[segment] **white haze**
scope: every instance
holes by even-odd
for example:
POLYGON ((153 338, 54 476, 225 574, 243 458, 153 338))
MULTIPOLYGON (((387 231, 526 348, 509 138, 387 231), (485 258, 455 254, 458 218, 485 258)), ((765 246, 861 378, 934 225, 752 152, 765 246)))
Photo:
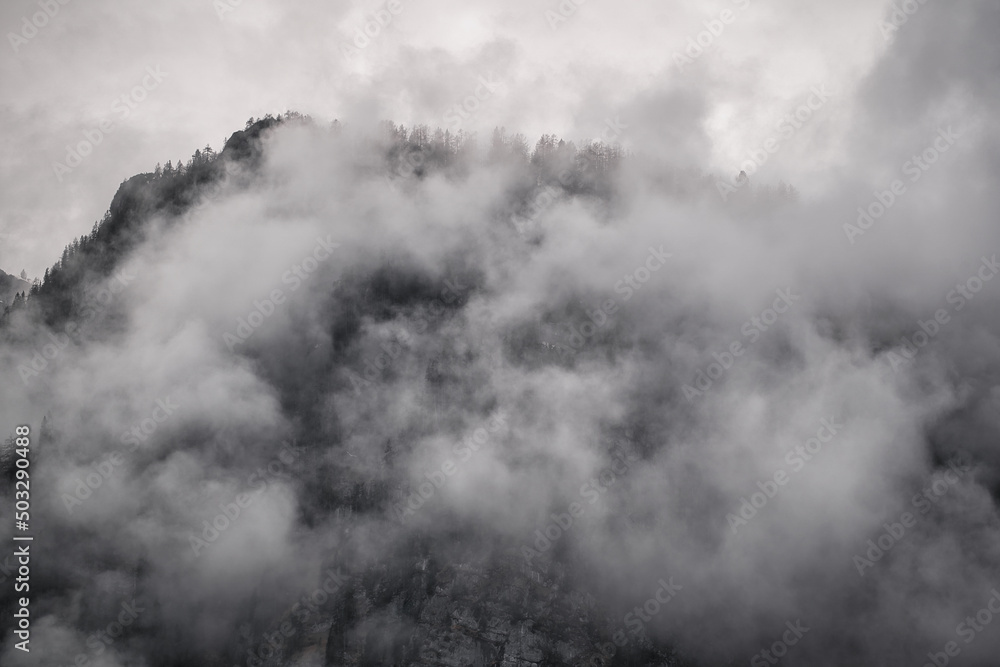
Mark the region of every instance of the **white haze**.
MULTIPOLYGON (((497 210, 515 173, 476 160, 466 176, 388 180, 363 168, 373 160, 362 146, 313 126, 285 125, 267 138, 264 169, 250 190, 237 180, 179 224, 166 224, 126 262, 135 279, 115 303, 124 319, 116 332, 91 332, 25 387, 17 370, 41 346, 4 350, 0 413, 8 425, 55 414, 61 434, 45 454, 35 504, 66 582, 59 612, 34 621, 41 654, 27 661, 8 645, 3 664, 62 664, 85 649, 81 602, 102 577, 132 578, 124 563, 145 562, 139 586, 177 636, 207 651, 237 624, 249 591, 271 600, 275 615, 294 601, 286 591, 312 589, 332 559, 352 573, 401 557, 413 532, 443 541, 456 528, 488 534, 518 559, 553 513, 565 512, 584 482, 609 465, 608 443, 625 431, 641 460, 562 539, 562 560, 599 582, 600 604, 617 618, 655 593, 657 579, 672 577, 684 590, 650 625, 650 634, 709 664, 747 661, 798 618, 812 629, 783 662, 792 665, 877 664, 888 655, 917 663, 955 638, 955 625, 984 606, 1000 580, 1000 517, 997 506, 1000 281, 990 283, 957 313, 945 297, 1000 250, 997 132, 989 121, 997 107, 1000 15, 991 3, 927 3, 863 75, 840 78, 839 99, 788 146, 807 181, 800 200, 759 215, 722 203, 713 187, 692 197, 669 193, 661 182, 675 168, 712 166, 726 149, 706 128, 716 85, 752 87, 764 73, 704 72, 704 80, 641 84, 617 106, 633 153, 617 176, 618 198, 610 208, 583 199, 558 201, 541 215, 542 242, 529 245, 497 210), (346 365, 358 374, 386 340, 409 331, 401 357, 360 397, 343 371, 335 378, 314 378, 308 366, 336 354, 332 328, 342 280, 388 264, 430 276, 436 286, 456 277, 473 286, 463 307, 443 317, 403 310, 387 321, 364 320, 346 365), (385 444, 399 448, 394 470, 417 485, 451 455, 451 447, 499 412, 508 424, 404 525, 387 512, 354 517, 350 541, 339 518, 301 519, 317 499, 303 480, 319 468, 381 479, 385 444), (310 426, 323 435, 271 480, 247 513, 198 559, 192 556, 188 535, 243 490, 252 471, 276 459, 282 442, 303 426, 282 398, 300 377, 302 392, 323 391, 326 421, 310 426), (886 557, 860 577, 852 559, 961 453, 975 465, 886 557), (70 517, 61 498, 168 394, 180 405, 173 417, 70 517), (843 228, 901 173, 900 166, 949 125, 962 136, 874 227, 850 243, 843 228), (539 326, 546 342, 568 344, 568 329, 609 298, 621 308, 569 363, 513 363, 507 345, 520 326, 539 326), (784 464, 785 453, 815 435, 822 418, 835 418, 844 429, 735 536, 725 517, 784 464), (748 342, 740 327, 772 304, 780 288, 802 296, 703 396, 688 401, 682 390, 734 341, 748 342), (229 350, 222 337, 275 288, 289 296, 238 355, 229 350), (952 321, 898 373, 888 355, 939 309, 948 309, 952 321), (341 247, 294 293, 281 276, 328 236, 341 247), (627 303, 615 284, 644 263, 652 245, 673 255, 627 303), (426 390, 428 361, 444 365, 448 388, 432 395, 426 390), (434 320, 434 333, 414 333, 419 317, 434 320)), ((961 652, 968 664, 993 665, 1000 639, 986 631, 961 652)), ((516 130, 545 131, 542 121, 561 122, 529 105, 516 130)), ((358 102, 344 132, 366 130, 361 117, 384 106, 358 102)), ((123 660, 149 650, 138 639, 115 646, 123 660)), ((786 3, 759 11, 792 16, 807 9, 786 3)), ((882 3, 852 3, 875 20, 882 3)), ((764 172, 753 183, 777 181, 764 172)))

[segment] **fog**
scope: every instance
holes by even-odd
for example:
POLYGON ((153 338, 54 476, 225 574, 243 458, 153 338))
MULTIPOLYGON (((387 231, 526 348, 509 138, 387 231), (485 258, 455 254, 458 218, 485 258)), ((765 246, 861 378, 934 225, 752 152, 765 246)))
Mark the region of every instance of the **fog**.
MULTIPOLYGON (((628 629, 627 613, 655 596, 662 579, 682 588, 642 625, 649 638, 704 666, 744 663, 782 638, 789 621, 809 628, 781 660, 788 665, 922 664, 954 640, 966 664, 991 665, 1000 643, 988 626, 968 639, 955 628, 986 606, 1000 583, 998 312, 997 136, 988 116, 997 106, 997 10, 987 1, 922 5, 862 75, 841 85, 775 154, 802 169, 763 167, 733 193, 719 187, 745 166, 715 170, 718 136, 710 133, 718 71, 696 62, 685 79, 650 83, 617 106, 629 154, 593 188, 544 198, 533 168, 514 156, 490 157, 488 132, 450 167, 413 174, 383 165, 385 145, 362 102, 335 132, 326 120, 284 123, 264 135, 261 166, 234 165, 220 190, 181 216, 159 215, 144 222, 145 238, 120 266, 127 280, 101 309, 40 371, 29 364, 52 338, 35 317, 12 320, 18 339, 3 346, 0 412, 7 424, 48 422, 47 439, 32 452, 34 548, 32 653, 16 651, 7 633, 2 663, 68 665, 81 652, 97 665, 172 664, 225 657, 250 634, 273 630, 294 604, 336 570, 355 584, 373 572, 418 569, 423 558, 456 564, 494 558, 522 575, 591 594, 611 629, 628 629), (132 599, 146 609, 112 649, 96 654, 86 638, 132 599), (799 188, 797 198, 761 194, 781 179, 799 188)), ((779 119, 807 102, 809 86, 764 116, 779 119)), ((778 133, 773 121, 746 140, 747 152, 778 133)), ((410 632, 402 620, 387 614, 381 637, 410 632)), ((792 14, 806 9, 776 6, 761 11, 792 14)), ((506 129, 531 132, 536 119, 506 129)))

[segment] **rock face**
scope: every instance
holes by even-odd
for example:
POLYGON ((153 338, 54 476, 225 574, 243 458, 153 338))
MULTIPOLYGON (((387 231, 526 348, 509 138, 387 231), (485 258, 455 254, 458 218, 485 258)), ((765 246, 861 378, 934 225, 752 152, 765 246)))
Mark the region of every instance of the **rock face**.
POLYGON ((630 637, 629 647, 611 650, 610 636, 617 629, 610 619, 596 618, 596 600, 588 594, 568 590, 564 573, 554 573, 552 578, 516 561, 516 557, 505 556, 502 564, 485 559, 478 562, 438 566, 431 557, 414 563, 409 574, 385 570, 356 578, 322 608, 315 622, 297 624, 291 641, 257 665, 306 667, 387 665, 415 667, 552 667, 590 665, 666 666, 683 664, 667 650, 656 650, 645 636, 630 637))
POLYGON ((228 659, 220 659, 218 664, 257 667, 397 666, 402 667, 567 667, 590 666, 666 667, 688 665, 666 647, 657 647, 646 636, 628 634, 625 648, 615 646, 611 636, 624 631, 621 619, 602 617, 597 599, 575 588, 561 565, 540 564, 548 573, 525 563, 521 556, 509 552, 477 558, 464 558, 449 563, 425 556, 398 568, 383 567, 344 580, 334 594, 313 599, 323 601, 312 614, 288 614, 257 635, 244 628, 228 659), (285 623, 287 639, 270 640, 278 635, 272 632, 285 623))

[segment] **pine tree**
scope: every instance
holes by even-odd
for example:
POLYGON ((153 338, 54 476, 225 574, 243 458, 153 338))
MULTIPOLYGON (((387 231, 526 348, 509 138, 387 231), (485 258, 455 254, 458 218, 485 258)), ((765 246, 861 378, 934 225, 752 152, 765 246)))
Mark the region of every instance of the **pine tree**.
POLYGON ((506 137, 505 128, 499 127, 495 127, 492 133, 491 139, 491 143, 488 155, 488 159, 492 162, 500 158, 504 155, 506 147, 506 137))
POLYGON ((419 147, 423 147, 429 143, 428 138, 428 126, 421 124, 416 126, 411 130, 410 137, 410 142, 419 147))
POLYGON ((510 139, 510 146, 512 153, 526 161, 529 159, 530 151, 531 153, 526 137, 521 133, 517 133, 510 139))

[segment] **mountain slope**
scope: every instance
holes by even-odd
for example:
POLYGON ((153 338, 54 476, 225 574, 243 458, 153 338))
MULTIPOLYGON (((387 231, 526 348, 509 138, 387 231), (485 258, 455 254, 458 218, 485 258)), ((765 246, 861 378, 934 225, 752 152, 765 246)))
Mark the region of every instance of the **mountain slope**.
MULTIPOLYGON (((15 294, 22 292, 27 293, 31 288, 31 283, 11 274, 7 274, 0 269, 0 302, 4 306, 8 306, 13 303, 15 294)), ((4 308, 0 308, 1 313, 4 308)))
MULTIPOLYGON (((37 291, 0 323, 4 401, 47 418, 32 436, 33 521, 45 528, 32 563, 37 639, 48 664, 71 664, 127 604, 142 609, 126 638, 102 649, 121 665, 497 665, 527 667, 744 664, 799 619, 812 630, 795 649, 799 665, 901 664, 922 659, 921 631, 898 623, 900 609, 937 611, 935 592, 972 602, 990 577, 997 535, 992 517, 996 480, 958 458, 990 471, 989 436, 1000 433, 991 395, 992 369, 962 356, 967 329, 981 322, 967 310, 911 360, 920 382, 886 364, 927 304, 901 305, 881 282, 826 253, 827 239, 804 227, 795 198, 761 188, 722 203, 710 176, 598 143, 579 146, 545 135, 531 151, 523 137, 498 130, 484 147, 472 137, 384 123, 367 133, 291 117, 251 122, 218 152, 199 151, 180 169, 172 165, 125 180, 94 232, 68 247, 37 291), (949 484, 910 540, 859 578, 853 558, 930 484, 949 484), (915 583, 907 564, 929 553, 946 564, 915 583)), ((11 440, 0 458, 9 479, 15 474, 11 440)))

